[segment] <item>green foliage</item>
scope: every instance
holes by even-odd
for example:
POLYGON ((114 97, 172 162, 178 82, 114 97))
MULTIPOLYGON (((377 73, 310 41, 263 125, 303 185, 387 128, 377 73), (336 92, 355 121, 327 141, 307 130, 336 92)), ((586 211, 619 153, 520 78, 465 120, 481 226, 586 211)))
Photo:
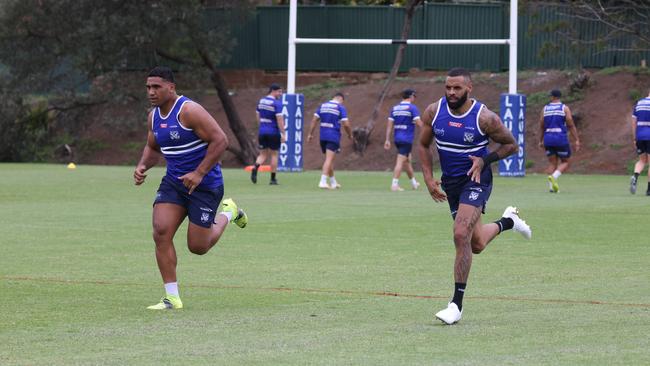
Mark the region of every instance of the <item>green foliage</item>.
POLYGON ((526 169, 530 169, 534 167, 535 166, 535 162, 531 160, 527 159, 525 163, 525 167, 526 169))
POLYGON ((339 88, 345 85, 342 81, 334 79, 330 79, 321 83, 313 84, 303 87, 299 87, 298 93, 304 94, 306 100, 320 100, 326 98, 332 97, 335 92, 337 92, 339 88))
POLYGON ((637 89, 630 89, 628 93, 629 99, 635 102, 639 100, 644 96, 642 92, 637 89))
POLYGON ((531 107, 538 107, 547 104, 549 100, 548 91, 543 91, 539 92, 533 93, 527 96, 527 105, 531 107))
POLYGON ((621 73, 632 73, 635 75, 650 75, 650 69, 646 67, 634 66, 615 66, 613 67, 609 67, 598 70, 597 73, 603 75, 611 75, 621 73))
MULTIPOLYGON (((11 90, 11 95, 21 101, 35 94, 45 95, 47 102, 44 108, 54 112, 47 115, 52 126, 50 133, 68 133, 74 140, 82 129, 74 128, 88 121, 88 114, 114 126, 139 124, 145 109, 145 94, 142 88, 143 73, 132 74, 128 70, 148 70, 159 64, 169 65, 183 72, 205 78, 207 69, 226 59, 234 44, 231 32, 232 24, 248 16, 252 7, 249 1, 234 2, 226 11, 217 12, 208 17, 203 0, 105 1, 75 0, 5 0, 0 3, 0 59, 2 63, 2 90, 11 90), (113 114, 104 116, 89 113, 93 106, 110 102, 120 114, 118 119, 113 114), (133 83, 135 76, 138 82, 136 88, 133 83)), ((43 160, 44 156, 35 152, 33 147, 44 143, 45 133, 32 124, 45 118, 38 112, 17 103, 2 101, 1 105, 0 126, 27 138, 19 147, 0 147, 0 160, 27 159, 43 160)))

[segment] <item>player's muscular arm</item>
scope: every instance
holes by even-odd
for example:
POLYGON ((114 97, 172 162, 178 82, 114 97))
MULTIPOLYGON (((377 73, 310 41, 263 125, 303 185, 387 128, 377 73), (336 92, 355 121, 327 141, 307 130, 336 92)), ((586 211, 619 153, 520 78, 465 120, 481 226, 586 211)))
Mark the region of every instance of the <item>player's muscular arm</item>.
POLYGON ((134 181, 137 186, 143 183, 146 177, 145 172, 157 163, 161 154, 160 149, 156 141, 152 131, 152 124, 153 112, 150 112, 147 119, 148 123, 148 129, 147 142, 145 146, 140 160, 134 172, 134 181))
POLYGON ((577 153, 580 149, 581 143, 577 132, 570 108, 569 107, 565 105, 564 107, 566 124, 575 142, 576 151, 577 153))
POLYGON ((313 135, 315 128, 320 118, 314 115, 314 116, 312 119, 307 139, 308 139, 308 142, 312 140, 314 136, 313 135))
POLYGON ((349 139, 352 139, 353 137, 351 125, 350 121, 346 119, 342 122, 342 126, 346 133, 349 139))
POLYGON ((512 134, 504 125, 499 117, 493 112, 484 107, 479 116, 479 125, 481 129, 491 140, 500 144, 498 148, 486 156, 482 158, 470 156, 473 162, 472 166, 467 174, 475 182, 480 183, 480 176, 484 166, 494 161, 500 160, 514 154, 518 148, 516 141, 512 134))
POLYGON ((422 118, 423 126, 420 133, 418 148, 418 152, 421 163, 421 167, 425 183, 430 194, 434 201, 441 202, 445 200, 446 196, 440 187, 440 181, 434 178, 432 166, 433 156, 430 146, 433 139, 433 133, 431 123, 434 117, 435 112, 437 109, 437 102, 428 107, 424 112, 422 118))
POLYGON ((202 140, 208 143, 206 154, 204 158, 198 166, 193 172, 186 174, 179 178, 188 189, 190 194, 201 182, 203 178, 218 162, 221 156, 228 146, 228 140, 226 135, 211 115, 200 105, 191 101, 185 105, 179 116, 180 121, 188 128, 192 129, 197 136, 202 140))
POLYGON ((544 145, 543 143, 544 141, 544 131, 545 133, 544 124, 544 110, 542 109, 539 120, 539 147, 543 149, 544 145))
POLYGON ((634 147, 636 150, 636 136, 637 120, 636 116, 632 115, 631 119, 632 125, 632 138, 634 147))
POLYGON ((386 133, 386 137, 384 147, 387 151, 389 149, 391 145, 390 142, 390 138, 391 132, 393 128, 393 121, 389 119, 387 121, 386 133))
POLYGON ((284 115, 276 115, 277 125, 281 135, 281 140, 282 142, 286 142, 285 125, 284 115))

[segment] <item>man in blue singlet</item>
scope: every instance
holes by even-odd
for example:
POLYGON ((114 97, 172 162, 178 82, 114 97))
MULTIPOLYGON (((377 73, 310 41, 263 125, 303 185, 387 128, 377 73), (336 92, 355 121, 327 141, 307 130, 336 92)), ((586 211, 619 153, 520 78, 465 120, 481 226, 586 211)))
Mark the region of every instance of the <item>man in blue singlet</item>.
POLYGON ((341 93, 337 93, 331 100, 320 105, 313 117, 308 135, 308 142, 312 141, 315 128, 319 121, 320 144, 322 153, 325 154, 325 160, 323 165, 321 178, 318 187, 324 189, 337 189, 341 187, 334 175, 334 160, 336 155, 340 150, 341 126, 343 127, 349 139, 352 139, 352 130, 347 116, 347 112, 343 104, 345 96, 341 93))
POLYGON ((520 218, 516 207, 509 206, 505 210, 501 218, 493 223, 483 224, 480 217, 484 211, 492 189, 492 173, 490 164, 513 154, 517 151, 517 144, 512 134, 503 124, 498 116, 478 101, 469 97, 472 90, 471 76, 465 69, 455 68, 449 71, 445 84, 446 91, 445 96, 427 107, 422 117, 423 126, 419 146, 419 151, 425 183, 431 196, 435 202, 443 202, 447 199, 453 220, 453 238, 456 250, 454 270, 455 287, 453 297, 446 308, 437 313, 436 317, 446 324, 453 324, 461 319, 463 308, 462 302, 472 261, 472 254, 481 253, 496 236, 506 230, 513 229, 529 240, 531 236, 530 227, 520 218), (442 173, 441 182, 433 177, 432 162, 433 157, 430 146, 434 138, 440 161, 442 173), (490 139, 501 145, 490 153, 487 147, 490 139))
MULTIPOLYGON (((634 170, 634 174, 631 178, 630 183, 630 191, 633 195, 636 193, 638 177, 648 162, 648 157, 650 153, 650 91, 648 96, 638 101, 634 108, 632 116, 632 126, 634 143, 639 159, 635 165, 634 170)), ((645 194, 650 197, 650 168, 648 174, 648 186, 645 194)))
POLYGON ((548 176, 549 191, 554 194, 559 192, 558 178, 568 169, 570 163, 571 151, 569 140, 567 134, 567 129, 574 138, 576 153, 580 148, 580 142, 570 108, 561 102, 561 94, 560 90, 555 89, 550 92, 551 102, 544 107, 540 116, 540 139, 539 144, 540 148, 544 148, 550 164, 548 171, 551 175, 548 176))
POLYGON ((411 153, 416 124, 421 125, 420 113, 418 109, 413 103, 416 97, 415 89, 405 89, 402 93, 402 102, 392 107, 390 116, 388 118, 384 148, 389 151, 391 145, 390 140, 391 131, 394 129, 394 141, 398 152, 391 187, 391 191, 403 191, 404 189, 399 186, 399 179, 403 167, 404 167, 413 189, 417 189, 420 185, 415 178, 411 161, 411 153))
POLYGON ((178 291, 176 271, 177 258, 173 238, 184 219, 188 216, 187 242, 190 252, 200 255, 207 253, 218 241, 230 221, 241 228, 245 227, 248 220, 243 210, 239 209, 232 199, 222 201, 222 211, 216 213, 224 192, 222 172, 218 162, 228 144, 227 137, 214 119, 202 106, 186 97, 177 95, 172 70, 166 67, 156 67, 150 72, 146 81, 147 94, 153 108, 148 115, 148 137, 141 158, 134 171, 134 179, 136 186, 144 183, 147 170, 154 166, 162 153, 166 161, 167 168, 153 203, 153 235, 156 258, 166 293, 159 303, 148 307, 153 310, 178 309, 183 307, 178 291))
POLYGON ((251 181, 257 184, 258 169, 267 159, 270 155, 271 161, 271 174, 270 185, 278 185, 276 177, 278 162, 278 150, 280 149, 281 143, 286 142, 284 120, 282 112, 282 103, 279 99, 282 95, 282 89, 278 84, 274 83, 270 86, 268 95, 260 99, 257 106, 256 113, 259 126, 259 132, 258 137, 260 153, 251 172, 251 181))

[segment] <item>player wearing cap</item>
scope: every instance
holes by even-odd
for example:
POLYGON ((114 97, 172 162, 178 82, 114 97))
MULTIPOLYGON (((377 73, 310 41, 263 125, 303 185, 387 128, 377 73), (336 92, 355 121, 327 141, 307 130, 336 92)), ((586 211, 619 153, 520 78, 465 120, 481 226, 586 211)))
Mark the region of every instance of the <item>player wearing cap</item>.
POLYGON ((405 89, 402 93, 402 101, 398 104, 392 107, 390 115, 388 118, 384 148, 388 151, 391 147, 390 136, 391 132, 394 128, 394 140, 395 146, 398 152, 395 165, 391 187, 391 191, 403 191, 404 189, 399 186, 399 178, 404 167, 411 183, 412 189, 417 189, 419 185, 415 178, 411 161, 411 153, 415 129, 416 124, 421 127, 421 122, 419 110, 413 103, 416 97, 416 92, 412 89, 405 89))
POLYGON ((562 94, 559 90, 555 89, 550 92, 551 101, 543 109, 539 119, 540 133, 539 147, 545 149, 550 164, 548 170, 552 174, 548 176, 549 191, 553 193, 559 192, 558 178, 568 169, 571 155, 571 149, 567 133, 567 129, 574 138, 576 153, 580 148, 580 142, 570 108, 566 105, 562 103, 560 99, 562 94))
POLYGON ((256 110, 256 115, 259 126, 259 132, 258 137, 260 153, 251 172, 251 182, 257 183, 258 168, 270 157, 271 161, 271 174, 270 185, 278 185, 276 177, 278 161, 278 152, 282 143, 286 141, 284 118, 282 112, 282 103, 279 99, 283 92, 281 87, 278 84, 274 83, 270 86, 268 95, 259 100, 256 110))

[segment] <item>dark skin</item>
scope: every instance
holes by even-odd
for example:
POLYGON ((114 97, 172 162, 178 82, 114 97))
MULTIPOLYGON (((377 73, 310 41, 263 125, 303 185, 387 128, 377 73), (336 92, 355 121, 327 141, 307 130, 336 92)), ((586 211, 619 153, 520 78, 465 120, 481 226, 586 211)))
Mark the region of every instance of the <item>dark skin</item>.
MULTIPOLYGON (((482 225, 481 220, 481 208, 461 203, 457 211, 453 229, 456 252, 456 257, 454 269, 454 277, 456 282, 467 283, 472 260, 472 253, 477 254, 482 252, 499 231, 498 224, 492 223, 482 225)), ((427 107, 422 116, 423 125, 419 140, 418 151, 422 165, 424 180, 430 195, 435 202, 443 202, 448 198, 441 188, 441 181, 434 178, 432 165, 433 155, 430 147, 434 137, 432 126, 439 102, 435 102, 427 107)), ((479 116, 479 127, 492 141, 500 144, 494 152, 502 159, 515 153, 518 149, 515 138, 495 113, 484 107, 479 116)), ((469 98, 456 109, 449 108, 453 115, 464 115, 473 105, 473 101, 469 97, 472 90, 472 84, 470 79, 462 76, 447 77, 445 85, 446 98, 450 104, 458 103, 466 93, 469 98)), ((467 174, 473 182, 480 183, 480 176, 485 164, 482 158, 471 155, 472 164, 467 174)))
MULTIPOLYGON (((199 104, 192 102, 188 102, 183 107, 178 117, 184 127, 192 130, 202 140, 208 143, 205 157, 194 170, 178 178, 188 190, 189 195, 193 193, 204 177, 217 163, 228 145, 228 141, 226 135, 209 113, 199 104)), ((187 214, 186 207, 169 203, 156 203, 153 210, 153 235, 156 246, 156 257, 161 274, 164 283, 176 282, 176 254, 173 242, 173 237, 187 214)), ((217 215, 214 223, 209 229, 190 222, 188 226, 187 239, 188 247, 192 253, 201 255, 206 253, 216 244, 228 223, 228 219, 223 215, 217 215)), ((149 77, 146 83, 147 93, 152 106, 159 107, 163 116, 169 114, 178 97, 175 88, 175 84, 158 77, 149 77)), ((147 141, 140 160, 135 169, 133 174, 135 186, 143 184, 146 178, 146 171, 157 163, 161 155, 160 148, 156 142, 152 129, 153 110, 147 117, 148 130, 147 141)))

